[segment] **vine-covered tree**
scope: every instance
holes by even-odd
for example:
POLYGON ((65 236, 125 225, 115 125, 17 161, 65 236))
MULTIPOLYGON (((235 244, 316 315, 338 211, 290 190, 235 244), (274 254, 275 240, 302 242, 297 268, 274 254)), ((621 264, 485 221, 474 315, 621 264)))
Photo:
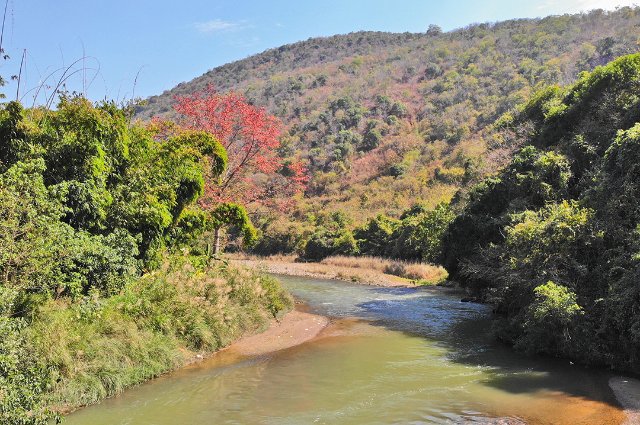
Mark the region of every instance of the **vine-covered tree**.
POLYGON ((221 231, 223 227, 232 226, 238 229, 242 235, 244 245, 250 246, 256 241, 257 233, 248 216, 245 208, 240 205, 233 203, 222 203, 210 212, 209 221, 209 226, 214 230, 214 245, 213 254, 219 254, 221 247, 221 231))

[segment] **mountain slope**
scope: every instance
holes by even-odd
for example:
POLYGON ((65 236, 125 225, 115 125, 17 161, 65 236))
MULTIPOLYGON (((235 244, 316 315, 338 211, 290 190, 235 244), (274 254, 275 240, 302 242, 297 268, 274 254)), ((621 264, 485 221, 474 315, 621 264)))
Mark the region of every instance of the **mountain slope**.
MULTIPOLYGON (((300 199, 293 215, 298 222, 307 222, 310 227, 320 224, 322 215, 338 211, 346 214, 348 223, 355 225, 379 213, 396 216, 417 202, 431 206, 450 199, 458 190, 497 170, 509 161, 518 142, 490 132, 492 124, 504 114, 508 114, 541 88, 554 84, 570 84, 580 72, 590 70, 619 56, 637 51, 640 34, 640 8, 622 8, 614 12, 594 11, 587 14, 557 16, 532 20, 514 20, 492 24, 479 24, 447 33, 396 34, 365 32, 309 40, 281 47, 211 70, 202 76, 151 99, 136 114, 141 120, 157 115, 172 115, 173 96, 193 93, 212 83, 220 91, 237 90, 256 104, 264 106, 286 124, 286 133, 282 139, 281 156, 301 158, 308 164, 311 181, 304 199, 300 199)), ((274 219, 261 215, 263 230, 274 219)))

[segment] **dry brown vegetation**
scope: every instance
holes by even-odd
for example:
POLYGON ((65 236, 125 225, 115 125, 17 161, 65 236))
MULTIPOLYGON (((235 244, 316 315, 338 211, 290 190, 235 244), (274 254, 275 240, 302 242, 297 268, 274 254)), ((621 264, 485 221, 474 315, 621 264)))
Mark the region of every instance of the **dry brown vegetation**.
POLYGON ((250 267, 258 268, 270 273, 297 276, 333 279, 380 286, 400 286, 433 285, 446 281, 447 273, 443 267, 427 264, 415 263, 372 257, 357 257, 335 256, 329 257, 320 262, 296 262, 296 257, 291 255, 280 255, 264 257, 240 254, 229 255, 231 261, 238 262, 250 267))
POLYGON ((442 267, 429 264, 388 259, 377 257, 362 257, 332 256, 322 260, 321 264, 343 267, 373 270, 383 273, 397 276, 424 284, 437 284, 447 279, 447 271, 442 267))

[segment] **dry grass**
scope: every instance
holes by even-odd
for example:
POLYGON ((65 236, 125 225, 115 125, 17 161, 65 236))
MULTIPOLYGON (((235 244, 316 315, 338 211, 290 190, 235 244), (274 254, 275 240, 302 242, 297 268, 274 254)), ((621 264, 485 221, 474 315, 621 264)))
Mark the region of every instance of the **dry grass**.
POLYGON ((243 254, 227 255, 230 260, 239 262, 249 266, 259 268, 267 272, 278 274, 342 280, 373 285, 386 286, 435 285, 447 279, 447 272, 441 267, 428 264, 415 263, 372 257, 351 257, 339 256, 329 257, 318 263, 310 263, 296 262, 296 256, 276 256, 262 257, 243 254))
POLYGON ((292 263, 296 262, 297 256, 293 254, 279 254, 267 256, 261 256, 237 252, 239 253, 233 253, 225 254, 225 257, 234 260, 245 260, 249 261, 262 260, 266 260, 270 261, 288 263, 292 263))
POLYGON ((365 269, 378 271, 382 273, 389 274, 416 281, 425 284, 435 284, 445 280, 447 277, 447 271, 442 267, 429 264, 387 259, 378 257, 358 257, 334 256, 323 259, 320 263, 340 267, 345 267, 365 269))

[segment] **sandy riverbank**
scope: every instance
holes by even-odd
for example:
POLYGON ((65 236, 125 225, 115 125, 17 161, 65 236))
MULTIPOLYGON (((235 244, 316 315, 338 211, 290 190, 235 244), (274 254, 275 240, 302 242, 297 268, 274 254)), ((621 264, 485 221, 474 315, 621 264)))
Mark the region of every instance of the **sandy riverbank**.
POLYGON ((314 338, 329 324, 329 318, 297 310, 293 310, 287 314, 279 321, 273 321, 270 326, 265 332, 249 336, 242 338, 229 346, 226 350, 245 356, 252 356, 265 354, 289 348, 303 343, 314 338))

